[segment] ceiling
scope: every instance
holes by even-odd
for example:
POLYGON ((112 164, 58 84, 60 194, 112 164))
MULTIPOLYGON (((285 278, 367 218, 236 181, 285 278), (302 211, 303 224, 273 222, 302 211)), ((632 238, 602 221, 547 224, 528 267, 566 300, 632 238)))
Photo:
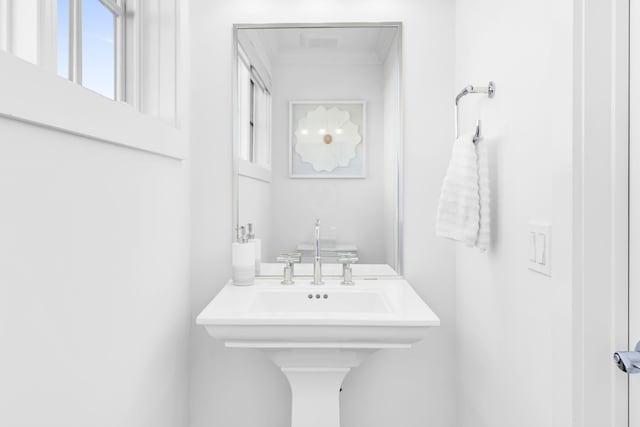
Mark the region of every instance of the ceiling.
POLYGON ((249 32, 247 35, 253 45, 265 55, 272 64, 293 62, 344 63, 383 63, 395 38, 397 27, 350 27, 332 28, 284 28, 239 30, 249 32))

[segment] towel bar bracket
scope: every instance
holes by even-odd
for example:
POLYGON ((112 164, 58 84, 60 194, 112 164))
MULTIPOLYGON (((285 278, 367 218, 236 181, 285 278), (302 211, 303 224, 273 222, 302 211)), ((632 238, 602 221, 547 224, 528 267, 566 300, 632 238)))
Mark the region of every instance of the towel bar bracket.
POLYGON ((487 86, 478 87, 471 85, 466 86, 456 97, 455 102, 456 106, 457 106, 461 98, 468 94, 487 94, 489 98, 493 98, 495 95, 495 83, 492 81, 490 81, 487 86))
POLYGON ((495 83, 492 81, 490 81, 487 88, 488 97, 492 99, 495 95, 495 83))
MULTIPOLYGON (((495 84, 493 81, 489 81, 488 85, 483 87, 478 87, 471 85, 466 86, 455 98, 455 133, 456 139, 459 135, 458 112, 458 106, 460 99, 468 94, 486 94, 490 98, 494 98, 495 94, 495 84)), ((480 131, 481 133, 480 124, 481 122, 478 120, 476 124, 476 129, 474 137, 474 143, 480 138, 480 131)))

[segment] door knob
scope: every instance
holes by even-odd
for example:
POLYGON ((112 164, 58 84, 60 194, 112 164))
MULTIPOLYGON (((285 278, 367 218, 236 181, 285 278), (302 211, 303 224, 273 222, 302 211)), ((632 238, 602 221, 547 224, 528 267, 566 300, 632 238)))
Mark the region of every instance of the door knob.
POLYGON ((635 347, 635 351, 625 351, 615 352, 613 356, 614 361, 619 369, 626 373, 631 374, 635 374, 640 373, 640 342, 638 342, 635 347))

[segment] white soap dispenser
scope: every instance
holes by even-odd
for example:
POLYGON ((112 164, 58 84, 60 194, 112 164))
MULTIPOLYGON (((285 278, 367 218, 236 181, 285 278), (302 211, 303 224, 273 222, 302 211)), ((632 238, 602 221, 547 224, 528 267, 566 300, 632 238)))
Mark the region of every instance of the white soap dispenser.
POLYGON ((254 244, 255 258, 255 270, 256 274, 260 274, 261 258, 261 239, 255 237, 255 234, 253 230, 253 224, 249 223, 247 226, 247 237, 249 242, 254 244))
POLYGON ((242 286, 253 285, 255 278, 255 246, 253 243, 249 243, 245 231, 245 227, 244 226, 237 228, 237 241, 232 243, 232 285, 242 286))

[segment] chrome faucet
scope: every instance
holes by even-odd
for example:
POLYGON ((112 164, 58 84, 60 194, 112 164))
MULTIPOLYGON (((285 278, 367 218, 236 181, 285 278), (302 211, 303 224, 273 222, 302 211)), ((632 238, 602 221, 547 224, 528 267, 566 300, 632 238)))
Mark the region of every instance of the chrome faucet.
POLYGON ((316 221, 314 234, 315 240, 315 248, 313 270, 313 281, 310 283, 313 285, 321 285, 325 283, 322 280, 322 276, 321 267, 322 265, 321 261, 320 240, 320 221, 318 218, 316 221))

